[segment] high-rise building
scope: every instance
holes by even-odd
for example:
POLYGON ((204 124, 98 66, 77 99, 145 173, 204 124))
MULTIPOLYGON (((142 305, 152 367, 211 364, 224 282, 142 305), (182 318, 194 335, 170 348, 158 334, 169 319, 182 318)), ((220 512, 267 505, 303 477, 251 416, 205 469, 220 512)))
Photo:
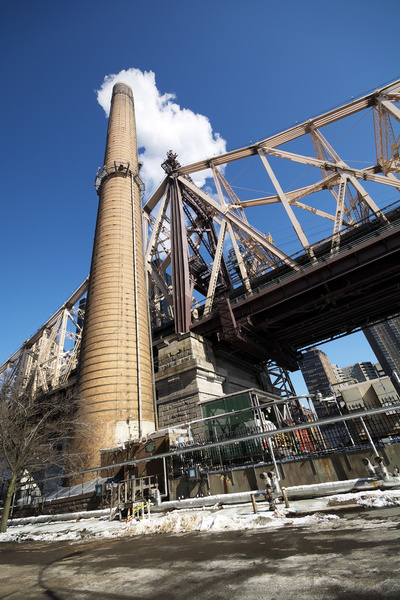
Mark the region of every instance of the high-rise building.
POLYGON ((390 320, 370 327, 363 330, 366 337, 382 368, 385 374, 390 378, 398 393, 400 393, 400 316, 390 320))
POLYGON ((301 359, 300 366, 309 394, 317 396, 319 394, 323 397, 332 396, 332 385, 338 382, 337 376, 336 376, 332 365, 328 357, 324 352, 317 348, 312 348, 303 354, 301 359))
MULTIPOLYGON (((305 382, 312 399, 315 411, 319 419, 340 416, 340 408, 336 399, 335 388, 338 382, 333 366, 328 357, 324 352, 317 348, 312 348, 302 355, 302 359, 299 363, 305 382)), ((348 438, 348 432, 346 426, 340 423, 335 423, 322 426, 320 431, 326 439, 326 442, 335 446, 346 442, 348 438)))
POLYGON ((362 382, 375 379, 379 376, 376 366, 370 362, 360 362, 344 367, 339 367, 336 365, 332 365, 335 374, 338 382, 344 383, 348 382, 349 384, 358 382, 362 382))
MULTIPOLYGON (((384 405, 390 405, 399 399, 387 377, 380 378, 378 367, 370 362, 362 362, 343 367, 330 363, 328 356, 322 351, 317 348, 312 348, 302 356, 302 360, 299 364, 306 384, 314 405, 315 411, 319 419, 334 417, 353 410, 374 408, 384 405)), ((321 430, 328 444, 346 444, 352 435, 347 423, 331 423, 321 426, 321 430)), ((374 418, 371 422, 378 435, 390 435, 398 429, 398 419, 374 418)))

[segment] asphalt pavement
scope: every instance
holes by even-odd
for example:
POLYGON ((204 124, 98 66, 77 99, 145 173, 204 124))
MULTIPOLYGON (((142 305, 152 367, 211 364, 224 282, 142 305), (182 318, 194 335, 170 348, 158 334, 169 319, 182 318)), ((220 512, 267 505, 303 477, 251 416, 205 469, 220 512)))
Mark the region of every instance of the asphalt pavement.
POLYGON ((279 528, 220 532, 196 532, 181 534, 161 534, 68 542, 29 542, 0 544, 1 599, 14 600, 123 600, 201 600, 325 600, 398 599, 400 595, 400 506, 389 508, 341 512, 339 518, 297 523, 296 518, 287 526, 279 528))

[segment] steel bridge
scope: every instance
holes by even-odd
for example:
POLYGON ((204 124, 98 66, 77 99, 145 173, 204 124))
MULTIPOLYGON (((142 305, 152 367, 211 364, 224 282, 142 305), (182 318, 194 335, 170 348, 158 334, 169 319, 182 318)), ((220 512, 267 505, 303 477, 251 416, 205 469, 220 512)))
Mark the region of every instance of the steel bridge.
POLYGON ((315 250, 315 261, 307 260, 305 256, 300 270, 294 272, 288 269, 275 270, 272 274, 255 281, 256 287, 249 293, 242 289, 231 295, 218 300, 214 311, 191 325, 191 330, 202 335, 228 341, 239 351, 246 351, 257 357, 271 358, 283 367, 293 370, 297 368, 298 350, 358 330, 399 312, 400 293, 400 209, 389 213, 390 223, 383 225, 378 221, 357 229, 357 235, 344 236, 341 250, 331 255, 326 244, 315 250))
MULTIPOLYGON (((254 360, 273 360, 285 368, 296 369, 298 352, 309 346, 356 330, 400 313, 400 208, 399 204, 400 84, 398 80, 351 102, 248 146, 182 167, 171 150, 164 164, 165 178, 143 207, 143 232, 153 338, 170 331, 199 333, 234 352, 247 354, 254 360), (289 241, 283 239, 282 232, 293 232, 289 241), (262 195, 254 196, 255 187, 262 188, 262 195), (292 189, 301 178, 305 185, 292 189), (341 146, 346 155, 339 154, 341 146)), ((0 367, 1 384, 36 393, 65 385, 78 364, 87 280, 56 313, 0 367)))

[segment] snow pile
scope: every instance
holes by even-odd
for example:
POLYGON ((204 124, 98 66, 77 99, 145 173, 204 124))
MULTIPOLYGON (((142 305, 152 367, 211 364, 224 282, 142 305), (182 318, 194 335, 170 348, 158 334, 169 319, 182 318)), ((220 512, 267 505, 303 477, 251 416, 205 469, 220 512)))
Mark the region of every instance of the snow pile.
POLYGON ((316 527, 335 527, 339 520, 344 526, 344 521, 338 515, 320 511, 329 511, 352 504, 370 508, 400 506, 400 490, 375 491, 340 494, 321 499, 292 502, 289 510, 280 505, 275 512, 269 511, 268 503, 257 503, 258 514, 254 514, 250 503, 233 506, 224 505, 220 510, 216 508, 197 508, 177 510, 166 513, 154 513, 140 521, 133 520, 128 523, 117 521, 109 521, 104 515, 100 518, 82 518, 82 513, 77 513, 74 520, 54 522, 54 516, 49 516, 48 522, 32 522, 28 524, 12 524, 6 533, 0 534, 0 542, 47 541, 79 541, 88 539, 173 533, 177 534, 193 532, 217 532, 266 529, 295 526, 316 527), (303 509, 307 514, 301 516, 303 509))
POLYGON ((346 504, 352 503, 369 508, 379 508, 395 506, 400 506, 400 490, 377 490, 375 491, 355 492, 353 493, 341 494, 330 496, 328 505, 332 507, 333 505, 340 506, 341 503, 346 504))
POLYGON ((268 517, 257 515, 233 516, 233 517, 223 514, 223 511, 215 514, 194 512, 180 511, 167 514, 168 515, 153 519, 131 522, 127 528, 126 535, 138 535, 160 533, 185 533, 193 531, 226 531, 246 529, 250 529, 268 526, 275 522, 275 526, 280 526, 279 519, 275 519, 273 513, 268 517))
POLYGON ((168 533, 209 532, 252 530, 263 528, 277 528, 295 523, 304 525, 339 518, 335 515, 328 515, 316 514, 303 517, 288 518, 280 512, 268 512, 268 514, 228 515, 222 511, 215 514, 182 511, 169 514, 160 518, 131 522, 127 527, 124 535, 129 536, 168 533))
POLYGON ((373 508, 377 508, 395 506, 400 506, 400 490, 385 490, 374 493, 372 492, 362 494, 358 500, 357 498, 357 503, 366 507, 373 508))
POLYGON ((268 512, 261 514, 228 515, 223 510, 216 513, 208 511, 177 511, 162 515, 152 515, 141 520, 128 523, 116 521, 109 522, 97 519, 92 519, 67 522, 34 524, 15 527, 10 527, 6 533, 0 535, 0 542, 51 541, 78 541, 90 538, 103 538, 157 534, 200 532, 219 532, 249 530, 257 530, 263 528, 276 528, 293 525, 309 525, 337 519, 336 515, 315 514, 302 517, 286 517, 283 511, 268 512))

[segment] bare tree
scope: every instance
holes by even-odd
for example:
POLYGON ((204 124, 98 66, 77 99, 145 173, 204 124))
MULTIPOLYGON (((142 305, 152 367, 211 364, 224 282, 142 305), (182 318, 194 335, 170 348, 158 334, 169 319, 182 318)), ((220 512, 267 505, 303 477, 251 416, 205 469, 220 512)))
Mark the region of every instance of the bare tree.
POLYGON ((6 392, 2 390, 0 397, 0 462, 4 465, 7 472, 7 482, 8 487, 3 508, 0 531, 5 533, 13 495, 26 481, 36 473, 45 471, 48 467, 58 465, 64 470, 78 470, 80 456, 72 456, 68 451, 68 440, 77 433, 78 421, 77 422, 78 400, 66 400, 64 396, 56 393, 32 398, 28 395, 17 395, 11 391, 6 392))

